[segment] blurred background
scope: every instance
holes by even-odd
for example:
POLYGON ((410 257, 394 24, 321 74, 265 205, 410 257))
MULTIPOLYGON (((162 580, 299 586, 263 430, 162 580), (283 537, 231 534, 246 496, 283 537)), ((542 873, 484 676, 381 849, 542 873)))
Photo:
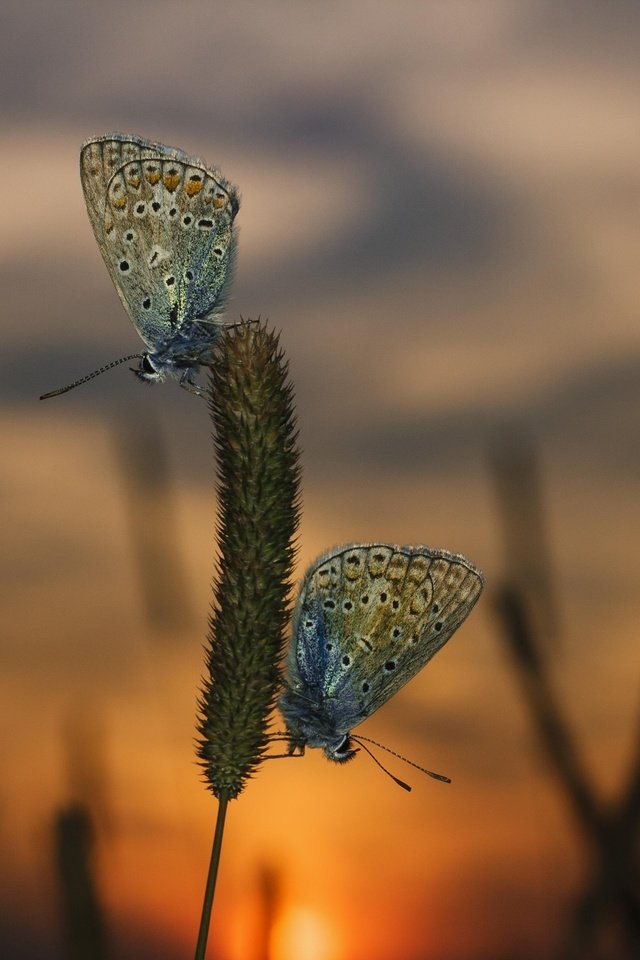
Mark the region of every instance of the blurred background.
POLYGON ((628 0, 475 0, 218 3, 207 0, 4 2, 1 17, 2 112, 0 269, 2 273, 3 625, 1 644, 0 956, 22 960, 178 960, 193 954, 215 813, 194 761, 194 718, 214 558, 214 467, 207 406, 172 383, 146 389, 123 366, 63 397, 40 403, 37 397, 141 346, 106 273, 86 215, 78 174, 80 142, 117 129, 174 144, 217 165, 242 191, 238 266, 228 317, 265 315, 282 336, 296 390, 304 469, 298 576, 317 553, 337 543, 374 540, 427 544, 463 553, 485 572, 488 589, 466 624, 431 665, 360 729, 454 781, 442 786, 390 758, 390 768, 414 787, 405 795, 364 756, 341 768, 311 750, 303 760, 268 762, 229 813, 209 953, 216 960, 504 960, 631 957, 640 955, 637 855, 640 812, 638 513, 640 450, 640 8, 628 0))

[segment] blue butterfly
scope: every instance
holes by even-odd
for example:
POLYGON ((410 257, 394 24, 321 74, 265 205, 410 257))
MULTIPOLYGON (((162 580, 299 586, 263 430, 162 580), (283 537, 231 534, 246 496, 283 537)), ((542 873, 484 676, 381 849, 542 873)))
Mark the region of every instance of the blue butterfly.
POLYGON ((192 377, 202 363, 206 363, 223 324, 222 313, 233 272, 236 241, 233 226, 239 207, 238 191, 216 170, 180 150, 134 136, 115 133, 86 140, 81 149, 80 174, 88 213, 101 254, 125 309, 148 350, 118 359, 65 387, 43 395, 42 400, 65 392, 118 364, 137 358, 141 362, 133 372, 148 384, 175 377, 190 393, 203 393, 192 377))
POLYGON ((327 758, 340 764, 355 757, 354 741, 359 744, 368 738, 354 737, 350 731, 385 703, 429 662, 466 618, 479 597, 484 584, 482 574, 462 556, 422 546, 398 547, 385 544, 356 544, 336 548, 318 558, 306 571, 296 604, 284 688, 278 704, 286 724, 290 754, 307 746, 322 748, 327 758))

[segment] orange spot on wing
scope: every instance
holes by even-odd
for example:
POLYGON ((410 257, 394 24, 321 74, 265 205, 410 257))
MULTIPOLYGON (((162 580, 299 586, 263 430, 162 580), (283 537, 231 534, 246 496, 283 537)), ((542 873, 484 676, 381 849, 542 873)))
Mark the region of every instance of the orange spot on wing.
POLYGON ((146 177, 147 181, 152 185, 156 184, 160 181, 161 177, 161 173, 158 171, 151 172, 147 172, 146 177))
POLYGON ((163 180, 164 185, 169 192, 174 192, 179 184, 180 182, 180 178, 179 174, 173 175, 165 174, 163 180))
POLYGON ((189 180, 185 186, 185 191, 189 197, 191 197, 197 194, 202 190, 203 186, 202 181, 195 181, 189 180))

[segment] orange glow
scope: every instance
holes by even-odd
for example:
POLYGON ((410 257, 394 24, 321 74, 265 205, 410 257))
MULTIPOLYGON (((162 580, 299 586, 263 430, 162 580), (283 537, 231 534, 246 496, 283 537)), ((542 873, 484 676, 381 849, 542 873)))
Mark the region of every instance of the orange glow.
POLYGON ((309 907, 295 906, 285 910, 274 928, 271 939, 271 945, 273 960, 339 960, 343 955, 341 945, 336 931, 327 919, 314 912, 309 907))
MULTIPOLYGON (((162 31, 133 4, 122 54, 113 58, 114 28, 107 5, 68 0, 68 29, 58 29, 56 7, 10 1, 12 108, 3 118, 3 195, 0 264, 3 270, 2 571, 0 847, 0 957, 63 956, 64 898, 76 888, 62 868, 70 862, 90 877, 114 954, 121 960, 183 960, 194 953, 217 809, 194 758, 194 725, 216 550, 215 460, 206 405, 171 383, 148 387, 122 366, 62 397, 39 403, 37 396, 144 347, 121 306, 92 234, 78 174, 78 147, 85 138, 114 128, 164 141, 222 167, 242 193, 238 270, 224 318, 268 316, 290 361, 302 450, 303 504, 295 579, 319 553, 346 542, 422 543, 468 556, 486 575, 486 593, 469 619, 430 665, 357 731, 453 780, 441 785, 374 747, 383 764, 413 787, 403 792, 364 754, 341 766, 312 748, 300 759, 266 761, 228 812, 208 953, 221 960, 476 960, 558 955, 595 880, 592 842, 573 818, 571 793, 539 736, 541 707, 553 698, 596 807, 623 803, 638 754, 637 555, 640 326, 637 322, 640 170, 638 103, 640 25, 619 5, 582 4, 579 30, 560 4, 491 2, 332 5, 331 17, 273 17, 267 6, 218 4, 214 21, 205 0, 163 6, 162 31), (531 603, 549 686, 533 688, 532 667, 498 618, 497 601, 514 577, 531 603), (516 458, 506 470, 494 446, 513 442, 516 458), (516 456, 526 433, 535 449, 535 466, 516 456), (159 95, 169 62, 194 67, 172 71, 169 94, 159 95)), ((185 199, 196 187, 168 160, 126 157, 118 145, 107 160, 114 174, 102 228, 111 245, 134 190, 168 189, 185 199)), ((214 176, 199 193, 212 218, 230 210, 229 194, 214 176)), ((103 173, 102 162, 89 153, 84 173, 103 173)))

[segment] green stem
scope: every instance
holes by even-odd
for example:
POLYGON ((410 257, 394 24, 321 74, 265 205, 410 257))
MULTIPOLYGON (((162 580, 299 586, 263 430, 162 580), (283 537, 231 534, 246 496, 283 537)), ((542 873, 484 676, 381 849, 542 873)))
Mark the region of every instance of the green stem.
POLYGON ((205 891, 199 932, 195 956, 195 960, 205 960, 206 949, 214 894, 220 858, 226 811, 229 798, 227 792, 221 792, 218 798, 218 810, 209 869, 205 891))

